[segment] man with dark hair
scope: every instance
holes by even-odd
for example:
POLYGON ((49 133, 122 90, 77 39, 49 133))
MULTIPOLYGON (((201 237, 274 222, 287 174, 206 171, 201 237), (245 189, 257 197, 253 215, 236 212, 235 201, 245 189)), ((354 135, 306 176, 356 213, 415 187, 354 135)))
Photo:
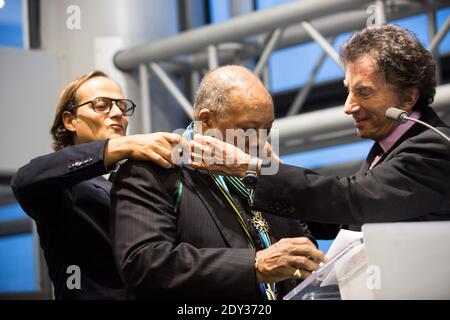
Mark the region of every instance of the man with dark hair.
MULTIPOLYGON (((419 119, 433 126, 438 127, 448 135, 450 130, 429 106, 433 101, 435 90, 435 65, 430 54, 410 32, 394 25, 382 25, 367 28, 353 35, 341 49, 341 58, 346 71, 344 85, 349 89, 344 112, 353 117, 357 133, 361 138, 372 139, 375 143, 359 171, 354 176, 344 177, 324 176, 307 169, 280 164, 279 172, 274 175, 260 175, 257 182, 253 207, 285 216, 300 218, 307 221, 353 225, 354 229, 365 223, 376 222, 450 220, 450 185, 447 180, 450 176, 450 147, 436 133, 417 124, 407 123, 400 125, 387 119, 384 114, 389 107, 396 107, 405 111, 413 118, 419 119)), ((196 168, 244 177, 251 157, 230 147, 226 148, 221 141, 210 138, 195 137, 191 144, 198 150, 224 150, 230 157, 235 153, 240 159, 241 166, 222 165, 207 158, 192 164, 196 168)))

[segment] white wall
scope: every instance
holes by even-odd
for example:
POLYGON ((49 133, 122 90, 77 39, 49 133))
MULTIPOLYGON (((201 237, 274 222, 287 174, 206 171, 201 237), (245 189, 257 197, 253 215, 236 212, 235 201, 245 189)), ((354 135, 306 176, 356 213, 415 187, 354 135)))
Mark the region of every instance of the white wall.
MULTIPOLYGON (((175 0, 50 0, 43 0, 41 4, 41 22, 42 50, 56 55, 58 59, 61 87, 80 74, 91 70, 97 66, 96 59, 96 41, 108 38, 116 39, 118 43, 122 43, 121 47, 130 47, 158 39, 176 33, 178 29, 176 5, 175 0), (80 11, 80 29, 69 29, 67 24, 73 21, 73 11, 67 14, 67 10, 74 6, 78 7, 80 11)), ((113 48, 110 54, 114 54, 117 48, 113 48)))
POLYGON ((26 163, 33 157, 51 151, 50 127, 53 121, 54 112, 58 96, 57 71, 57 65, 55 57, 47 53, 21 50, 13 48, 0 47, 0 129, 0 175, 8 176, 14 173, 18 167, 26 163))

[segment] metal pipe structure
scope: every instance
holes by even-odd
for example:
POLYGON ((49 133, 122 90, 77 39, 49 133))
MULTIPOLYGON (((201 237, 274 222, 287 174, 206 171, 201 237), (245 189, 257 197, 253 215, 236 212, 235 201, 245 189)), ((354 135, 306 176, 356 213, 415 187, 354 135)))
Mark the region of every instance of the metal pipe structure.
POLYGON ((219 65, 218 50, 216 46, 214 45, 209 45, 207 51, 208 49, 208 62, 209 60, 208 66, 209 70, 211 70, 216 69, 219 65))
MULTIPOLYGON (((319 146, 326 146, 333 145, 340 141, 347 143, 351 140, 358 140, 355 131, 352 117, 343 113, 344 106, 340 106, 284 118, 276 120, 272 127, 279 130, 280 144, 280 151, 283 153, 316 148, 319 146)), ((440 113, 444 119, 450 118, 450 111, 449 107, 450 101, 450 84, 436 87, 436 94, 434 102, 432 106, 436 112, 440 113)))
MULTIPOLYGON (((292 116, 298 114, 307 98, 314 84, 314 81, 319 71, 327 56, 326 52, 323 51, 310 74, 304 87, 299 91, 291 105, 288 111, 287 116, 292 116)), ((330 43, 334 43, 334 37, 330 42, 330 43)))
MULTIPOLYGON (((326 37, 336 35, 342 33, 360 29, 365 26, 367 18, 367 14, 365 10, 354 10, 344 13, 340 13, 310 21, 310 24, 319 32, 326 37)), ((267 36, 263 35, 256 39, 255 43, 242 43, 240 47, 233 50, 228 50, 225 48, 220 51, 219 57, 222 64, 232 63, 238 53, 241 60, 260 56, 265 47, 267 36)), ((293 46, 299 44, 311 41, 311 37, 306 31, 300 22, 285 29, 275 49, 281 49, 293 46)), ((175 64, 167 70, 174 73, 184 73, 193 70, 200 70, 208 67, 208 56, 203 52, 191 55, 186 59, 184 64, 175 64)))
POLYGON ((129 71, 135 69, 142 63, 148 63, 156 61, 168 59, 178 55, 194 53, 210 45, 215 45, 226 42, 240 41, 246 37, 266 32, 273 29, 287 26, 299 21, 305 21, 331 14, 335 12, 340 12, 364 6, 369 3, 373 3, 373 0, 305 0, 287 4, 268 10, 262 10, 243 16, 239 16, 220 24, 210 25, 200 28, 180 33, 179 35, 160 40, 149 44, 123 51, 117 53, 114 58, 115 65, 122 71, 129 71))
POLYGON ((193 108, 189 101, 185 97, 180 91, 170 78, 162 68, 156 63, 151 63, 150 66, 151 71, 153 72, 161 82, 177 101, 180 105, 186 114, 190 119, 193 119, 193 108))
POLYGON ((152 133, 151 118, 150 116, 151 112, 151 106, 149 82, 149 74, 147 66, 144 64, 139 65, 139 76, 140 94, 142 113, 142 129, 144 133, 152 133))
MULTIPOLYGON (((313 19, 308 19, 311 25, 326 38, 344 33, 362 29, 367 25, 368 14, 364 8, 363 10, 350 10, 331 14, 324 17, 313 19)), ((219 59, 222 64, 232 63, 238 53, 241 60, 260 56, 265 47, 267 36, 261 34, 254 43, 241 43, 238 49, 235 44, 233 51, 225 48, 226 43, 220 45, 219 59)), ((393 20, 415 15, 427 10, 437 10, 446 7, 450 5, 450 0, 441 0, 437 2, 429 3, 422 3, 396 0, 399 5, 386 11, 386 19, 393 20)), ((275 49, 280 49, 311 41, 311 38, 301 24, 301 22, 290 26, 285 29, 275 49)), ((189 55, 185 60, 183 64, 175 64, 166 70, 175 73, 185 73, 194 70, 201 70, 208 67, 208 55, 199 47, 197 53, 189 55)), ((176 57, 177 53, 171 56, 165 56, 164 59, 170 59, 176 57)), ((243 39, 232 41, 236 44, 243 39)), ((200 28, 196 30, 202 30, 205 28, 200 28)), ((173 36, 176 38, 180 36, 173 36)))
POLYGON ((377 24, 385 24, 386 22, 385 5, 384 0, 376 0, 376 20, 377 24))
POLYGON ((428 48, 429 51, 434 52, 437 48, 441 42, 444 38, 450 28, 450 15, 446 20, 444 24, 433 39, 432 39, 428 48))
POLYGON ((314 41, 316 41, 319 45, 338 65, 342 67, 340 63, 339 55, 330 44, 310 23, 306 22, 302 22, 302 25, 314 41))
POLYGON ((260 58, 257 63, 254 69, 254 74, 259 77, 267 63, 268 60, 275 47, 276 47, 279 40, 283 32, 283 28, 278 28, 274 30, 269 39, 266 46, 263 51, 260 58))
POLYGON ((190 76, 191 92, 191 99, 192 101, 195 99, 198 88, 201 80, 201 76, 199 71, 193 71, 190 76))
MULTIPOLYGON (((437 31, 436 13, 431 10, 427 12, 428 26, 428 35, 429 39, 433 39, 436 35, 437 31)), ((432 54, 436 64, 436 82, 439 86, 442 82, 441 70, 441 66, 438 53, 436 51, 431 51, 432 54)))
POLYGON ((270 84, 270 74, 268 65, 266 64, 263 70, 262 75, 262 81, 265 87, 268 88, 269 88, 270 84))

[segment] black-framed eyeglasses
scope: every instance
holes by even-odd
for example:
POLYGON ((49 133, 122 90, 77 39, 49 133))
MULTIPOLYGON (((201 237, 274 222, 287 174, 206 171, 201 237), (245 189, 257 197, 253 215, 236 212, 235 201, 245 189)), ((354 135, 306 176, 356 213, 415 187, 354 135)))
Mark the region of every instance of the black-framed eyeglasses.
POLYGON ((135 103, 129 99, 116 99, 105 97, 96 97, 94 99, 72 107, 68 110, 70 111, 74 110, 85 105, 90 104, 95 112, 103 114, 109 114, 113 105, 116 104, 121 111, 123 115, 128 116, 132 116, 136 107, 135 103))

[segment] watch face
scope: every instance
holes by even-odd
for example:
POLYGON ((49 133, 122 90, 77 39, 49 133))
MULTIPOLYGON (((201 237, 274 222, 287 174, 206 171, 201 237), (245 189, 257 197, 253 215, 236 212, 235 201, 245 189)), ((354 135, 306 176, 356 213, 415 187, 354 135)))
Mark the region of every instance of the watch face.
POLYGON ((256 186, 257 179, 256 175, 252 175, 250 174, 245 176, 242 181, 243 181, 244 185, 248 188, 254 189, 256 186))

